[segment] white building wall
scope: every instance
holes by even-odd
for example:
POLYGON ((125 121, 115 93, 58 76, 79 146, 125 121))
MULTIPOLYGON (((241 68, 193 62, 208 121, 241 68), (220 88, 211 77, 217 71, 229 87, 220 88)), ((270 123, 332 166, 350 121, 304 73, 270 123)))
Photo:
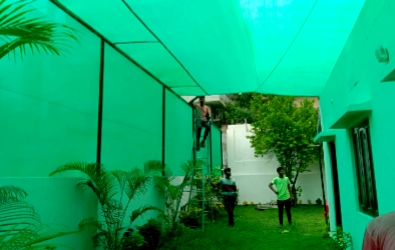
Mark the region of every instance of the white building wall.
MULTIPOLYGON (((264 204, 276 199, 276 195, 268 188, 270 181, 277 176, 276 168, 280 165, 275 157, 255 157, 253 148, 250 146, 250 141, 245 137, 251 135, 251 125, 247 124, 229 125, 227 129, 227 159, 228 165, 232 170, 232 174, 239 188, 239 203, 245 201, 264 204)), ((311 164, 310 168, 312 172, 307 172, 300 174, 295 187, 301 186, 303 190, 300 198, 304 204, 307 204, 309 199, 315 204, 315 200, 319 198, 323 201, 322 193, 320 172, 318 164, 311 164)), ((324 178, 323 176, 325 185, 325 175, 324 178)))

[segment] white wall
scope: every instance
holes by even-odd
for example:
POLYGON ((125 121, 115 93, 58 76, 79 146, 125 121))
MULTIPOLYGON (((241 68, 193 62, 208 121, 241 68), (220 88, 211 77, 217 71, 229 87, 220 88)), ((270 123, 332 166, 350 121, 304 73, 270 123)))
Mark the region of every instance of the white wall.
MULTIPOLYGON (((221 103, 224 107, 228 101, 229 102, 231 101, 227 95, 212 95, 210 96, 205 96, 206 103, 210 104, 211 103, 221 103)), ((188 102, 192 100, 196 96, 182 96, 183 99, 188 102)))
MULTIPOLYGON (((267 186, 273 178, 277 176, 276 168, 280 165, 275 157, 255 157, 253 148, 250 146, 250 141, 245 137, 251 135, 251 125, 247 124, 229 125, 227 129, 227 155, 228 165, 232 170, 232 174, 240 190, 239 202, 245 201, 264 204, 276 199, 276 195, 267 186)), ((307 172, 300 175, 295 186, 301 186, 303 190, 300 199, 307 205, 309 198, 315 205, 315 200, 320 197, 323 201, 322 193, 320 173, 318 164, 310 164, 311 172, 307 172)), ((325 183, 325 175, 324 177, 324 185, 325 183)))

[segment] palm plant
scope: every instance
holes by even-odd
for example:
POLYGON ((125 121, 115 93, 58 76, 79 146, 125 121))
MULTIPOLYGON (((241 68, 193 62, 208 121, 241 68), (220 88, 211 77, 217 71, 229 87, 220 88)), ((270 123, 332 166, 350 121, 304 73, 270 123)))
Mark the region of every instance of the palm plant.
POLYGON ((31 17, 27 17, 34 9, 27 9, 27 4, 22 1, 11 3, 7 3, 7 0, 0 0, 0 60, 5 56, 12 52, 16 58, 17 52, 15 51, 19 51, 21 57, 25 56, 27 49, 30 49, 32 53, 35 51, 40 52, 42 51, 48 54, 52 54, 59 55, 64 52, 69 48, 68 41, 78 41, 74 29, 65 25, 52 22, 46 21, 41 18, 31 17))
MULTIPOLYGON (((201 185, 201 181, 190 177, 198 177, 198 173, 202 171, 200 169, 207 167, 207 163, 201 160, 189 160, 181 165, 180 170, 181 175, 183 178, 180 184, 174 184, 174 180, 179 176, 174 176, 173 171, 169 168, 165 168, 164 175, 156 178, 156 183, 161 195, 165 198, 166 215, 164 216, 167 222, 169 231, 171 232, 177 231, 179 215, 181 210, 195 205, 193 200, 189 201, 181 207, 181 198, 183 194, 184 189, 188 186, 196 186, 201 185)), ((212 199, 212 197, 206 196, 206 202, 208 199, 212 199)))
POLYGON ((23 189, 12 186, 2 186, 0 189, 0 249, 5 250, 52 249, 56 249, 57 245, 54 244, 42 243, 51 239, 78 232, 79 231, 56 231, 50 229, 41 223, 38 214, 34 213, 34 208, 23 199, 28 195, 23 189))
POLYGON ((171 169, 167 167, 165 168, 163 176, 158 176, 154 179, 159 190, 159 194, 163 196, 165 200, 165 204, 166 210, 165 218, 170 227, 174 226, 177 220, 177 216, 179 211, 180 201, 184 188, 190 184, 190 177, 193 173, 193 171, 196 167, 196 165, 202 165, 201 161, 193 161, 191 160, 181 165, 181 172, 183 176, 182 182, 178 185, 174 184, 174 180, 177 178, 171 169))
POLYGON ((124 220, 131 202, 135 198, 144 194, 148 189, 154 177, 160 175, 163 167, 160 161, 150 161, 145 163, 143 171, 138 168, 134 168, 130 171, 123 171, 119 170, 113 171, 106 171, 102 165, 97 163, 92 163, 74 162, 61 166, 51 173, 50 176, 66 171, 75 170, 80 171, 84 176, 81 180, 78 185, 90 189, 96 196, 100 205, 103 220, 99 220, 95 218, 89 218, 85 219, 80 222, 80 229, 90 226, 95 228, 97 232, 93 237, 94 246, 100 246, 105 249, 118 250, 122 249, 123 235, 130 230, 133 222, 140 216, 146 212, 152 210, 162 211, 156 207, 148 205, 142 206, 132 211, 128 225, 124 225, 124 220))

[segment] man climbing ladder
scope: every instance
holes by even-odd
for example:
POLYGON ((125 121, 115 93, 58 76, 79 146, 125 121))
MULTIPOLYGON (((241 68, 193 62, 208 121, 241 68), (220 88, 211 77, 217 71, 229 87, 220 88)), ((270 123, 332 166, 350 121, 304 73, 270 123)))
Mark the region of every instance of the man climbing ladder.
POLYGON ((198 102, 193 103, 194 107, 198 110, 199 116, 196 120, 197 125, 196 138, 196 150, 200 150, 200 147, 205 147, 205 142, 210 131, 211 126, 210 121, 211 116, 211 112, 210 108, 206 105, 205 104, 205 98, 204 96, 200 96, 198 102), (202 141, 200 143, 200 138, 203 126, 205 129, 204 136, 202 141))

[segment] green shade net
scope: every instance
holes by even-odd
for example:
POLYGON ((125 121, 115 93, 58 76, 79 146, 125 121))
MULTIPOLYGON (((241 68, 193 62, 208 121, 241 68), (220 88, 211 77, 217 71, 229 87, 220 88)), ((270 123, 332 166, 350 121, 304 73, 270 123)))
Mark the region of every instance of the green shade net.
MULTIPOLYGON (((32 177, 36 178, 46 177, 59 166, 71 161, 77 161, 96 162, 98 101, 99 91, 98 87, 100 67, 100 39, 72 18, 64 15, 62 11, 50 4, 46 9, 46 14, 50 20, 62 15, 62 22, 80 31, 80 45, 73 47, 72 53, 67 53, 67 58, 37 53, 33 55, 27 52, 22 61, 18 51, 16 59, 11 55, 0 60, 0 112, 1 116, 0 129, 0 136, 2 143, 0 158, 2 166, 0 177, 32 177)), ((66 176, 73 176, 71 172, 66 176)))
MULTIPOLYGON (((136 167, 143 169, 144 164, 149 161, 154 160, 161 161, 162 157, 162 121, 163 87, 155 81, 143 71, 114 49, 110 45, 105 45, 104 50, 103 114, 102 129, 101 162, 110 170, 120 170, 129 171, 136 167)), ((128 210, 127 214, 131 214, 132 210, 137 208, 144 204, 155 205, 162 209, 165 207, 162 198, 158 193, 153 184, 151 184, 144 195, 138 196, 132 201, 128 210)), ((144 223, 144 218, 140 217, 135 221, 135 225, 144 223)), ((146 216, 153 217, 157 217, 156 212, 150 211, 146 216)), ((124 221, 129 223, 129 217, 124 221)))
POLYGON ((123 169, 128 170, 135 166, 142 167, 144 163, 150 160, 161 160, 162 156, 162 95, 163 87, 158 84, 144 72, 129 61, 115 50, 109 46, 105 46, 103 113, 102 148, 102 162, 114 169, 123 169))
POLYGON ((75 0, 61 0, 60 5, 71 11, 130 56, 178 95, 202 95, 224 94, 255 91, 265 93, 302 96, 315 96, 319 94, 326 82, 351 31, 365 1, 361 0, 342 1, 338 0, 308 0, 304 1, 288 0, 219 0, 185 1, 181 3, 177 0, 126 0, 122 1, 94 0, 81 1, 75 0))
POLYGON ((166 108, 165 112, 166 116, 165 121, 165 162, 167 167, 171 168, 175 175, 181 175, 180 167, 182 164, 192 159, 192 149, 193 145, 192 128, 192 109, 181 99, 166 89, 165 106, 166 108))
POLYGON ((221 133, 220 129, 215 126, 212 126, 211 128, 212 152, 212 165, 213 169, 219 166, 220 166, 222 170, 222 149, 221 144, 222 142, 221 137, 221 133))

